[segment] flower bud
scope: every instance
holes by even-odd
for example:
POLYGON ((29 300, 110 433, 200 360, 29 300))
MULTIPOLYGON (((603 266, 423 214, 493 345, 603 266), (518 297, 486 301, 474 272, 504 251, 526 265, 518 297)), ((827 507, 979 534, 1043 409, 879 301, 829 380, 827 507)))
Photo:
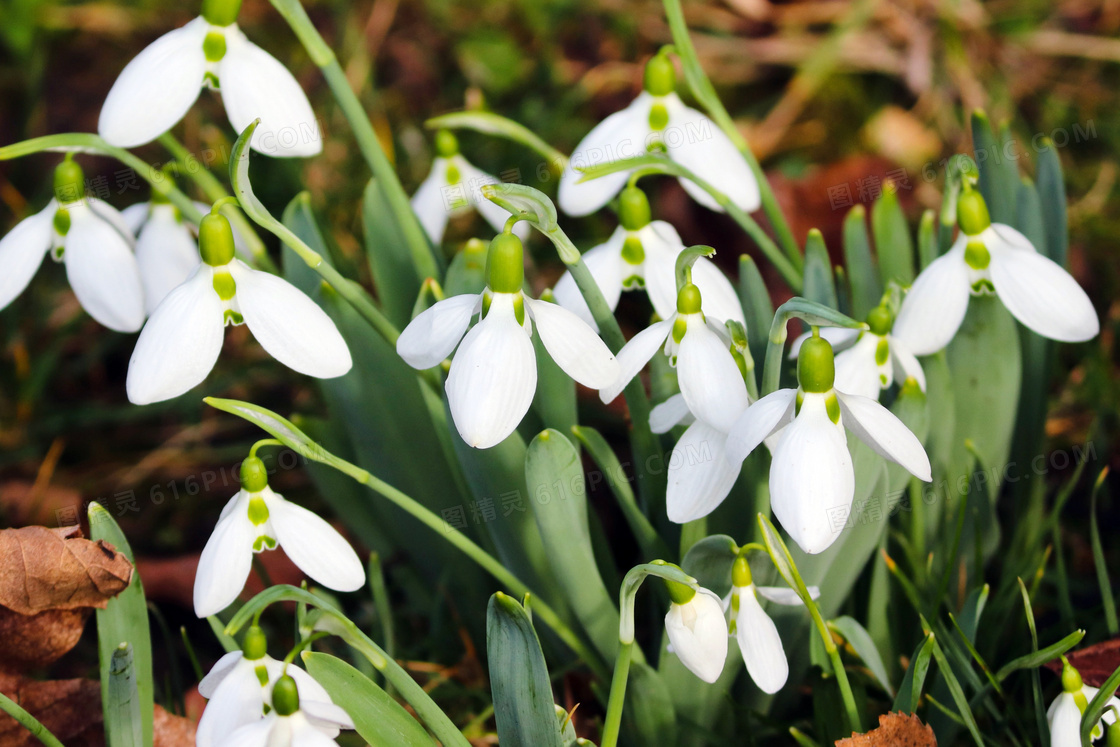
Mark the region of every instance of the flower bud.
POLYGON ((500 233, 491 241, 488 251, 486 263, 487 286, 495 293, 516 293, 522 290, 524 280, 523 245, 519 238, 511 233, 500 233))
POLYGON ((658 52, 647 62, 644 72, 644 90, 655 96, 665 96, 675 91, 675 69, 672 62, 666 54, 658 52))
POLYGON ((232 230, 228 221, 224 216, 212 212, 202 218, 199 228, 199 249, 203 261, 214 267, 219 267, 229 263, 234 258, 235 246, 232 230))
POLYGON ((626 187, 620 195, 619 214, 621 225, 628 231, 636 231, 649 224, 651 213, 649 202, 644 192, 636 187, 626 187))
POLYGON ((825 393, 832 389, 835 377, 835 369, 834 356, 831 343, 815 334, 803 343, 798 354, 798 379, 801 389, 807 393, 825 393))

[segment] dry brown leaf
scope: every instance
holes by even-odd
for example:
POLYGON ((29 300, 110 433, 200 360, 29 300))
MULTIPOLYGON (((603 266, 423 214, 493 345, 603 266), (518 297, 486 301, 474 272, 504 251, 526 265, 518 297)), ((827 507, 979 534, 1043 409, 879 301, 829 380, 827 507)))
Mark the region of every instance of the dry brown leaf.
MULTIPOLYGON (((36 681, 19 676, 0 673, 0 690, 34 716, 68 747, 104 747, 105 743, 99 683, 92 680, 80 679, 45 681, 36 681)), ((157 704, 154 715, 154 747, 190 747, 194 745, 196 727, 193 721, 169 713, 157 704)), ((0 713, 0 745, 7 747, 38 747, 39 741, 11 717, 0 713)))
POLYGON ((0 530, 0 605, 23 615, 32 615, 47 609, 104 608, 108 600, 128 586, 133 569, 128 560, 104 540, 92 541, 83 539, 78 526, 54 529, 38 526, 0 530))
POLYGON ((91 609, 87 607, 69 610, 47 610, 34 615, 24 616, 0 606, 0 669, 12 671, 25 671, 45 666, 57 660, 75 646, 81 636, 91 609))
MULTIPOLYGON (((1120 637, 1086 647, 1072 653, 1067 654, 1067 658, 1080 674, 1085 685, 1093 687, 1100 687, 1104 682, 1120 665, 1120 637)), ((1047 663, 1046 667, 1060 676, 1062 665, 1060 658, 1047 663)))
POLYGON ((914 714, 905 715, 899 712, 879 715, 879 727, 863 734, 852 733, 852 737, 835 741, 835 747, 937 747, 937 741, 931 727, 925 724, 914 714))

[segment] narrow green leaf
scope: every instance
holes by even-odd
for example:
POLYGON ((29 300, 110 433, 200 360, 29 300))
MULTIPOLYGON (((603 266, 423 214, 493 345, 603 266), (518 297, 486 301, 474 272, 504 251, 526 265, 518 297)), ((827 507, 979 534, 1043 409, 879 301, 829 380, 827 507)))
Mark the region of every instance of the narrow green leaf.
POLYGON ((447 297, 465 294, 481 294, 486 286, 485 266, 488 244, 480 239, 469 239, 455 255, 450 262, 443 284, 443 288, 447 297))
POLYGON ((123 641, 112 654, 109 676, 109 695, 108 702, 105 706, 106 713, 112 711, 112 718, 106 718, 107 726, 111 721, 115 726, 111 729, 113 747, 144 747, 143 720, 136 673, 133 664, 132 645, 123 641))
POLYGON ((1090 515, 1090 535, 1093 555, 1097 578, 1103 604, 1106 623, 1110 636, 1114 637, 1120 634, 1120 625, 1117 620, 1116 608, 1100 534, 1097 515, 1097 499, 1109 469, 1105 467, 1100 473, 1094 484, 1091 494, 1090 515))
POLYGON ((1009 194, 1004 188, 1006 184, 1004 177, 1006 162, 1002 154, 1001 145, 993 131, 988 115, 982 110, 977 109, 972 113, 971 124, 975 161, 979 171, 979 188, 986 202, 993 221, 1012 225, 1015 219, 1014 200, 1014 188, 1009 194))
POLYGON ((432 747, 435 743, 421 724, 384 690, 359 671, 342 660, 328 654, 305 651, 301 655, 308 672, 327 692, 333 702, 347 712, 353 720, 357 733, 370 744, 401 745, 405 747, 432 747))
POLYGON ((1019 657, 1004 665, 995 675, 997 681, 1002 681, 1015 671, 1037 668, 1057 658, 1079 644, 1085 635, 1085 631, 1079 630, 1071 633, 1055 643, 1026 655, 1019 657))
POLYGON ((918 252, 919 272, 929 266, 939 255, 939 251, 937 231, 937 216, 935 210, 929 209, 924 211, 920 222, 918 236, 918 252))
POLYGON ((857 620, 848 616, 841 616, 828 622, 829 628, 839 633, 848 642, 863 661, 883 688, 891 697, 895 697, 895 690, 891 684, 885 667, 877 649, 869 633, 857 620))
POLYGON ((511 597, 499 592, 491 597, 487 614, 487 643, 488 661, 499 743, 540 747, 561 747, 560 737, 549 676, 539 641, 525 608, 511 597))
POLYGON ((830 258, 821 231, 812 228, 807 235, 805 249, 803 295, 807 299, 831 308, 838 308, 838 301, 830 258))
POLYGON ((1065 267, 1068 249, 1068 229, 1067 202, 1063 171, 1057 150, 1050 138, 1043 138, 1042 149, 1038 152, 1037 177, 1037 189, 1039 194, 1046 237, 1046 252, 1050 259, 1065 267))
POLYGON ((0 691, 0 710, 10 716, 26 729, 46 747, 63 747, 62 743, 40 722, 33 716, 0 691))
POLYGON ((383 310, 392 323, 399 328, 406 326, 411 319, 412 304, 419 292, 423 278, 418 277, 411 253, 397 220, 380 185, 374 178, 367 183, 362 199, 362 219, 366 257, 369 265, 378 299, 383 310))
POLYGON ((670 745, 678 744, 678 724, 677 705, 674 701, 664 679, 660 673, 643 662, 633 661, 630 665, 623 716, 624 734, 632 737, 630 744, 651 745, 659 744, 670 745))
POLYGON ((958 679, 957 678, 939 644, 934 639, 932 649, 933 657, 959 711, 959 714, 967 726, 977 745, 983 747, 984 743, 974 716, 958 679))
POLYGON ((883 292, 883 286, 877 265, 872 255, 866 220, 866 211, 863 205, 857 205, 848 212, 843 224, 843 247, 851 294, 851 315, 858 319, 864 319, 870 310, 878 305, 883 292))
POLYGON ((491 112, 479 111, 462 111, 447 114, 428 119, 425 123, 426 129, 466 129, 504 138, 520 144, 534 151, 546 159, 558 175, 568 165, 568 158, 561 152, 550 145, 526 127, 515 121, 491 112))
MULTIPOLYGON (((1050 737, 1049 728, 1045 714, 1041 684, 1040 672, 1037 666, 1031 666, 1032 695, 1034 706, 1035 721, 1041 747, 1050 747, 1050 737)), ((1017 578, 1031 639, 1031 655, 1038 653, 1038 638, 1030 596, 1021 578, 1017 578)), ((1006 667, 1006 665, 997 675, 997 680, 1006 667)))
POLYGON ((774 316, 774 310, 768 289, 762 277, 757 264, 748 254, 741 254, 739 261, 739 278, 738 291, 739 299, 745 315, 748 341, 752 357, 756 362, 764 359, 767 343, 767 338, 774 316))
POLYGON ((1100 719, 1120 684, 1120 667, 1118 667, 1100 687, 1096 695, 1089 701, 1088 706, 1082 715, 1080 735, 1083 744, 1091 744, 1090 734, 1100 719))
MULTIPOLYGON (((134 569, 129 586, 116 597, 108 601, 106 608, 96 611, 103 711, 108 744, 115 745, 136 745, 134 715, 139 713, 141 744, 151 744, 153 736, 154 705, 152 651, 147 607, 139 574, 134 569), (114 657, 122 643, 131 646, 131 668, 136 696, 133 706, 119 698, 131 698, 132 689, 122 689, 123 679, 114 678, 114 657)), ((126 537, 109 512, 96 502, 90 502, 88 512, 91 540, 106 540, 135 565, 135 559, 126 537)))
POLYGON ((886 284, 893 280, 903 286, 909 286, 914 281, 914 248, 912 236, 904 213, 900 204, 896 190, 886 188, 873 205, 871 211, 872 234, 878 258, 882 281, 886 284))
POLYGON ((914 713, 917 709, 920 700, 932 653, 933 646, 935 641, 933 632, 929 632, 916 648, 893 703, 892 710, 907 713, 914 713))

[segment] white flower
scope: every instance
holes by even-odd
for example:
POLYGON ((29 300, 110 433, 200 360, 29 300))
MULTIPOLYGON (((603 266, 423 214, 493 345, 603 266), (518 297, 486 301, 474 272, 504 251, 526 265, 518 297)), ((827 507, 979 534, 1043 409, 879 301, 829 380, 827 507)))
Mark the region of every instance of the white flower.
POLYGON ((514 235, 502 233, 491 244, 487 263, 488 287, 480 295, 464 294, 443 300, 417 316, 403 331, 397 342, 397 353, 411 366, 420 370, 437 366, 458 347, 445 384, 449 407, 458 431, 467 444, 476 448, 490 448, 510 435, 527 412, 536 389, 537 373, 535 352, 531 341, 534 325, 547 352, 568 375, 581 384, 597 390, 618 378, 618 366, 613 355, 592 329, 571 312, 555 304, 533 299, 522 293, 523 271, 521 242, 514 235), (475 314, 480 315, 480 322, 467 332, 475 314))
MULTIPOLYGON (((235 651, 224 655, 198 685, 199 693, 209 701, 199 721, 196 736, 196 747, 212 747, 239 727, 259 721, 264 717, 266 705, 271 710, 271 694, 273 686, 284 672, 284 663, 264 654, 252 659, 247 652, 235 651)), ((289 666, 286 673, 296 681, 305 706, 308 702, 332 703, 329 695, 308 673, 294 666, 289 666)), ((339 727, 322 721, 315 725, 327 736, 333 738, 339 734, 339 727)))
MULTIPOLYGON (((583 254, 583 259, 612 311, 616 309, 622 290, 645 289, 657 314, 668 319, 674 313, 677 295, 675 270, 677 257, 685 248, 676 230, 666 221, 649 221, 649 206, 644 194, 636 188, 628 187, 622 193, 622 223, 608 240, 583 254), (627 215, 632 200, 639 205, 634 216, 627 215)), ((745 318, 735 290, 724 274, 709 259, 700 257, 692 267, 692 280, 702 292, 704 313, 720 324, 731 319, 745 324, 745 318)), ((570 272, 565 272, 554 288, 557 302, 581 316, 589 325, 596 326, 591 313, 570 272)))
POLYGON ((303 374, 325 379, 340 376, 350 370, 352 361, 348 347, 329 316, 307 296, 280 277, 253 269, 234 256, 234 243, 228 221, 221 215, 210 214, 203 218, 200 245, 203 260, 192 275, 164 298, 142 331, 130 362, 126 384, 129 400, 136 404, 147 404, 179 396, 203 381, 213 367, 222 347, 225 325, 245 323, 264 349, 283 364, 303 374))
POLYGON ((996 294, 1011 314, 1021 323, 1041 336, 1064 342, 1082 342, 1099 334, 1099 321, 1089 298, 1073 278, 1059 265, 1039 253, 1025 236, 1010 226, 990 222, 979 192, 965 191, 958 204, 961 232, 947 253, 934 261, 919 275, 903 302, 893 329, 894 338, 904 341, 913 355, 929 355, 945 347, 957 332, 966 314, 970 295, 996 294))
MULTIPOLYGON (((718 126, 704 114, 685 105, 674 91, 675 84, 672 63, 665 55, 657 54, 647 63, 645 89, 627 108, 608 117, 592 129, 575 148, 560 181, 558 203, 565 212, 573 216, 586 215, 600 208, 620 191, 630 175, 628 171, 614 173, 584 182, 578 169, 646 154, 648 150, 663 148, 669 157, 721 191, 737 206, 748 212, 756 210, 760 204, 759 188, 753 173, 742 155, 718 126)), ((681 185, 694 199, 712 210, 723 211, 718 203, 706 192, 688 180, 680 179, 681 185)))
POLYGON ((854 473, 845 433, 845 427, 883 457, 896 462, 923 481, 931 481, 930 462, 920 442, 900 420, 874 400, 833 389, 834 377, 831 345, 817 337, 802 344, 798 368, 800 388, 776 390, 750 406, 730 431, 726 458, 738 464, 773 432, 783 431, 774 448, 769 480, 771 504, 774 514, 805 553, 816 554, 828 548, 844 529, 854 496, 854 473))
MULTIPOLYGON (((1062 656, 1063 666, 1061 676, 1063 691, 1052 702, 1047 712, 1047 720, 1050 731, 1050 739, 1052 747, 1081 747, 1080 728, 1084 710, 1098 693, 1098 688, 1084 685, 1079 672, 1062 656)), ((1112 696, 1107 703, 1101 719, 1094 727, 1090 741, 1103 737, 1104 723, 1113 724, 1116 720, 1116 709, 1120 709, 1120 700, 1112 696)))
POLYGON ((272 156, 312 156, 322 151, 321 134, 311 106, 297 81, 279 61, 247 39, 236 24, 236 11, 229 17, 212 16, 213 23, 202 16, 154 41, 125 67, 111 89, 102 108, 98 128, 100 135, 112 145, 129 148, 146 144, 172 128, 187 113, 203 86, 219 90, 232 127, 240 133, 258 117, 262 120, 251 140, 251 148, 272 156))
MULTIPOLYGON (((411 205, 425 231, 434 244, 441 244, 449 217, 467 212, 474 208, 498 232, 502 231, 511 214, 482 195, 481 188, 488 184, 500 184, 498 179, 472 165, 459 153, 457 139, 450 131, 440 130, 436 137, 437 156, 433 160, 431 170, 411 199, 411 205)), ((520 239, 526 240, 531 229, 528 223, 520 222, 514 228, 514 232, 520 239)))
POLYGON ((241 470, 243 488, 224 506, 218 522, 201 555, 194 584, 194 604, 196 615, 203 617, 218 613, 235 600, 241 591, 250 572, 253 554, 281 546, 295 565, 316 582, 338 591, 354 591, 362 586, 365 579, 363 567, 354 550, 332 526, 314 513, 283 498, 268 487, 263 463, 254 456, 244 460, 241 470))
POLYGON ((353 721, 347 712, 329 701, 311 700, 304 693, 304 685, 302 680, 297 684, 289 667, 289 676, 279 678, 272 688, 272 710, 262 718, 225 734, 215 743, 215 747, 324 747, 334 744, 334 739, 341 729, 354 729, 353 721))
POLYGON ((0 309, 5 308, 25 289, 49 252, 54 261, 64 263, 68 280, 80 304, 99 323, 117 332, 135 332, 143 325, 145 316, 143 291, 136 258, 133 252, 133 237, 121 215, 115 208, 93 197, 85 197, 82 169, 69 159, 55 170, 55 198, 44 209, 18 223, 0 242, 0 309))
POLYGON ((726 659, 728 646, 728 629, 721 600, 712 592, 703 588, 689 589, 678 584, 683 589, 694 593, 687 600, 673 601, 665 618, 665 624, 671 650, 690 671, 705 682, 714 683, 720 676, 726 659))

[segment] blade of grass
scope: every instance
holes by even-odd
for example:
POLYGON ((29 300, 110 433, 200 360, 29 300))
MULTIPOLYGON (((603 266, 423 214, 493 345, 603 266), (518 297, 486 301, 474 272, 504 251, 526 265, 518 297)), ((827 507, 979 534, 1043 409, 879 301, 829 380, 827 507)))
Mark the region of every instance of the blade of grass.
POLYGON ((1106 623, 1110 636, 1116 637, 1120 633, 1120 624, 1118 624, 1116 609, 1108 571, 1101 541, 1097 515, 1097 497, 1109 471, 1107 465, 1100 473, 1094 484, 1091 494, 1090 509, 1090 536, 1095 567, 1103 604, 1106 623))

